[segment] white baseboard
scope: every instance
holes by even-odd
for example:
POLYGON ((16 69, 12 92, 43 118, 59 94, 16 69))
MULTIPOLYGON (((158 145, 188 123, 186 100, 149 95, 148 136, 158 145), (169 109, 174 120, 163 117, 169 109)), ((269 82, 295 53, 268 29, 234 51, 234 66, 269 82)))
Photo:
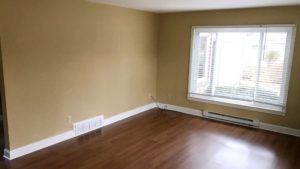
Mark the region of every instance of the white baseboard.
MULTIPOLYGON (((17 158, 31 153, 42 149, 53 145, 67 140, 76 137, 75 132, 72 130, 60 134, 52 137, 50 137, 42 140, 22 147, 11 150, 5 149, 4 151, 4 155, 3 157, 9 160, 12 160, 17 158)), ((104 120, 102 127, 106 126, 124 119, 138 114, 154 108, 156 107, 155 103, 152 103, 147 105, 140 107, 134 109, 117 115, 111 117, 104 120)))
POLYGON ((9 150, 5 149, 4 158, 11 160, 25 155, 39 150, 64 141, 70 139, 74 137, 75 135, 73 131, 69 131, 64 133, 45 139, 22 147, 12 150, 9 150))
POLYGON ((295 136, 300 137, 300 130, 298 129, 289 128, 281 126, 265 123, 260 123, 260 129, 266 130, 279 133, 295 136))
POLYGON ((200 110, 189 108, 178 106, 167 104, 161 103, 157 103, 159 107, 165 109, 178 112, 191 115, 202 117, 202 110, 200 110))
POLYGON ((156 107, 155 103, 151 103, 153 104, 150 104, 140 107, 134 109, 123 113, 121 113, 117 115, 110 117, 106 119, 104 119, 103 126, 107 126, 108 125, 116 122, 127 118, 138 114, 154 108, 156 108, 156 107))
MULTIPOLYGON (((266 123, 260 123, 259 129, 266 130, 283 134, 285 134, 300 137, 300 131, 299 129, 295 129, 281 126, 277 125, 270 124, 266 123)), ((158 103, 159 107, 162 108, 173 111, 180 112, 186 114, 202 117, 202 110, 193 109, 185 107, 178 106, 167 104, 162 103, 158 103)))

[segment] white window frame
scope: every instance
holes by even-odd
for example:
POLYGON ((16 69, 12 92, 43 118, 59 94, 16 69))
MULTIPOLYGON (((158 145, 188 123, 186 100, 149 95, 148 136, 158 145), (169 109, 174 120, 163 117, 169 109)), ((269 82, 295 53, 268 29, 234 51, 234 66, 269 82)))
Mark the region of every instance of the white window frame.
POLYGON ((286 115, 286 103, 288 95, 288 90, 293 58, 294 46, 296 34, 296 24, 280 24, 278 25, 246 25, 240 26, 242 25, 222 26, 192 26, 191 40, 190 59, 189 70, 188 93, 187 99, 189 100, 219 105, 237 108, 254 111, 274 114, 279 115, 286 115), (192 74, 193 66, 196 62, 193 62, 193 56, 195 51, 194 44, 195 46, 194 39, 195 41, 194 34, 200 30, 205 33, 206 32, 219 31, 220 29, 228 31, 234 31, 237 27, 239 30, 244 29, 246 31, 250 31, 247 28, 265 29, 269 27, 288 27, 293 29, 288 33, 287 42, 287 49, 285 55, 285 61, 284 66, 287 66, 286 71, 282 74, 286 74, 285 82, 281 90, 287 91, 283 97, 284 101, 284 107, 280 106, 267 104, 263 103, 253 102, 223 98, 216 97, 203 95, 190 92, 195 88, 191 85, 195 85, 192 82, 193 78, 192 74))

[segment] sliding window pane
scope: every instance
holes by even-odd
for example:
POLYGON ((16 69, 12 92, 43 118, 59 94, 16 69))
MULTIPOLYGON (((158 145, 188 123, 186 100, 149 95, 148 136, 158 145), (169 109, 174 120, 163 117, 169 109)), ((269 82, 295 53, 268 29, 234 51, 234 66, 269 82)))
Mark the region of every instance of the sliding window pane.
POLYGON ((211 77, 212 71, 213 59, 214 53, 214 49, 216 41, 216 33, 201 33, 200 36, 200 40, 199 49, 200 47, 199 53, 198 66, 197 83, 197 93, 211 95, 212 87, 211 89, 212 75, 211 77))
POLYGON ((259 56, 260 44, 260 40, 261 32, 225 32, 223 33, 218 33, 217 37, 216 56, 216 62, 214 66, 213 92, 215 96, 234 99, 251 101, 253 100, 254 90, 256 82, 257 74, 257 65, 259 56))
POLYGON ((283 94, 281 90, 283 86, 283 73, 284 69, 285 55, 287 36, 287 32, 270 32, 266 34, 265 46, 261 62, 261 68, 258 83, 258 87, 256 96, 255 100, 261 102, 275 104, 279 105, 282 104, 283 94))

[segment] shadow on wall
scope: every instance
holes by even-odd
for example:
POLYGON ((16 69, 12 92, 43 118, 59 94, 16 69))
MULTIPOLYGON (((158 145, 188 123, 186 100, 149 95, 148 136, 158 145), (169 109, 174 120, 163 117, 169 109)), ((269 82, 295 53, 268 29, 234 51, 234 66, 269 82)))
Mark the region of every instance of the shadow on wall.
POLYGON ((3 69, 2 58, 1 37, 0 39, 0 93, 1 97, 0 108, 0 144, 0 154, 2 154, 4 149, 5 148, 9 148, 7 124, 6 110, 4 85, 3 69))

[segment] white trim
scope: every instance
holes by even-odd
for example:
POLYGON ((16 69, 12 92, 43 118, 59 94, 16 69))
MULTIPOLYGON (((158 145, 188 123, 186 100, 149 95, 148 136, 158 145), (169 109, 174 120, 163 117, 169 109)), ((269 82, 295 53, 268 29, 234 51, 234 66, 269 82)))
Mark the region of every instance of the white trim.
MULTIPOLYGON (((75 131, 71 130, 61 134, 38 141, 34 143, 27 145, 11 150, 5 149, 4 151, 4 155, 3 157, 9 160, 12 160, 17 158, 31 153, 42 149, 50 146, 67 140, 76 137, 74 132, 75 131)), ((124 119, 138 114, 154 108, 156 107, 155 103, 152 103, 147 105, 139 107, 129 111, 116 115, 106 119, 105 118, 103 124, 101 127, 107 126, 108 125, 119 121, 124 119)))
POLYGON ((42 149, 50 146, 64 141, 70 139, 74 137, 75 135, 73 131, 67 131, 67 132, 51 137, 47 138, 42 140, 25 146, 12 150, 8 150, 6 149, 4 154, 5 154, 4 158, 11 160, 25 155, 42 149))
POLYGON ((195 31, 197 30, 192 27, 191 36, 190 47, 189 68, 189 76, 188 87, 188 91, 192 91, 195 87, 195 84, 190 82, 192 82, 195 81, 194 76, 191 76, 194 74, 193 70, 194 70, 193 68, 195 64, 194 59, 194 57, 191 57, 195 55, 194 52, 195 52, 195 48, 194 47, 196 39, 195 36, 195 31))
POLYGON ((189 108, 183 107, 167 104, 162 103, 158 103, 159 107, 163 107, 161 108, 168 110, 175 111, 186 114, 196 116, 202 117, 202 111, 204 110, 200 110, 189 108))
POLYGON ((136 108, 132 110, 122 113, 116 115, 108 118, 106 119, 104 119, 103 125, 102 127, 109 125, 116 122, 127 118, 144 112, 148 110, 150 110, 154 108, 156 108, 156 104, 154 103, 153 103, 140 107, 136 108))
MULTIPOLYGON (((278 133, 290 135, 300 137, 300 129, 295 129, 282 126, 276 125, 260 122, 260 124, 258 128, 264 130, 270 131, 278 133)), ((159 107, 164 107, 164 109, 178 112, 191 115, 202 117, 202 113, 201 113, 203 110, 194 109, 185 107, 178 106, 167 104, 161 103, 159 103, 157 104, 161 106, 159 107)))
POLYGON ((10 151, 9 150, 5 148, 4 151, 3 159, 4 158, 8 160, 10 160, 9 156, 10 158, 10 151))
POLYGON ((289 128, 281 126, 265 123, 261 123, 260 125, 260 129, 266 130, 279 133, 295 136, 300 137, 300 130, 298 129, 289 128))
POLYGON ((289 59, 288 57, 287 70, 286 68, 287 73, 285 79, 286 77, 286 82, 284 88, 283 88, 285 91, 284 101, 284 105, 288 104, 286 103, 288 98, 288 91, 289 87, 290 79, 292 68, 292 66, 294 51, 296 36, 297 29, 297 25, 295 25, 292 27, 291 34, 292 32, 290 39, 291 37, 290 41, 286 41, 291 44, 288 45, 290 49, 285 51, 289 53, 288 54, 289 59))
POLYGON ((281 106, 271 105, 261 103, 253 102, 255 103, 239 100, 235 100, 223 98, 219 98, 215 97, 201 95, 189 94, 189 95, 187 98, 188 100, 213 104, 236 108, 248 110, 255 111, 272 114, 284 116, 285 114, 281 106))
POLYGON ((209 29, 210 30, 214 29, 219 30, 223 30, 224 28, 227 29, 247 29, 260 28, 265 29, 267 27, 273 27, 277 28, 288 27, 295 27, 298 25, 296 24, 262 24, 260 25, 215 25, 199 26, 192 26, 192 30, 197 29, 201 29, 205 30, 209 29))

